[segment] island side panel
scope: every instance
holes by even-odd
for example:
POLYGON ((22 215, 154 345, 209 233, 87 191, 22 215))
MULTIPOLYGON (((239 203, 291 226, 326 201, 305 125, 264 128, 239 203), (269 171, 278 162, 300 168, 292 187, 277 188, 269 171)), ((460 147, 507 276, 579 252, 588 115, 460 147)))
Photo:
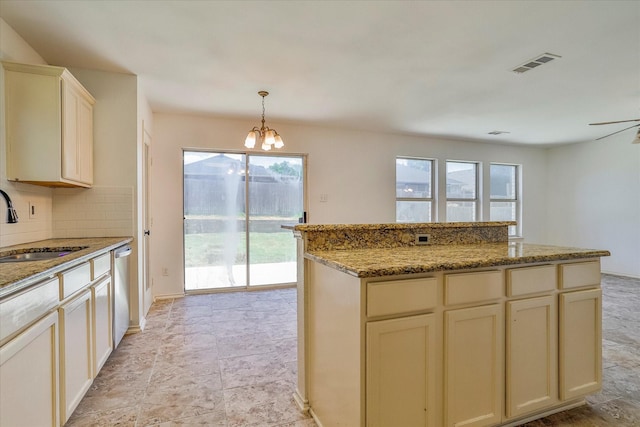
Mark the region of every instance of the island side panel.
POLYGON ((308 317, 307 339, 309 344, 307 386, 309 393, 308 397, 312 415, 320 422, 320 426, 343 427, 355 427, 363 425, 361 397, 363 372, 363 339, 361 289, 360 279, 308 260, 305 262, 307 269, 308 317))
POLYGON ((311 262, 304 259, 304 241, 301 236, 300 232, 294 231, 294 235, 296 240, 297 260, 297 386, 293 396, 296 403, 303 412, 308 412, 309 408, 307 382, 307 378, 308 370, 307 365, 308 343, 306 330, 308 323, 307 317, 308 305, 308 298, 306 286, 307 281, 305 277, 306 272, 305 267, 305 262, 311 262))

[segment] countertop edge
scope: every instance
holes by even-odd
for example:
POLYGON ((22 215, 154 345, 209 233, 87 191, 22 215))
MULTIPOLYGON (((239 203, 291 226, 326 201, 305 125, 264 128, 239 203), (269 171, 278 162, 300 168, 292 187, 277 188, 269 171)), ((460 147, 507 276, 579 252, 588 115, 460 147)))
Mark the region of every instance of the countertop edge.
POLYGON ((534 263, 557 261, 567 261, 581 259, 598 258, 611 255, 609 251, 603 250, 576 250, 575 252, 565 253, 551 253, 547 255, 543 255, 512 257, 501 257, 491 258, 481 261, 474 260, 468 261, 447 262, 446 260, 424 264, 408 264, 402 267, 375 267, 359 269, 306 252, 304 255, 305 258, 319 263, 358 278, 366 278, 390 276, 408 274, 415 274, 478 268, 489 268, 497 266, 529 264, 534 263))

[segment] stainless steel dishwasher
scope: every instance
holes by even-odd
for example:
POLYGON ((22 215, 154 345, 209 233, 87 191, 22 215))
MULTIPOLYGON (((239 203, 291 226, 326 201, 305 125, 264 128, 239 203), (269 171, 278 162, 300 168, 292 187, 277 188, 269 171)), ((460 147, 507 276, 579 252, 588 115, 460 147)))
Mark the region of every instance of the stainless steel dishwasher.
POLYGON ((114 349, 116 348, 127 331, 130 323, 129 306, 129 294, 130 290, 129 281, 129 256, 131 255, 132 249, 130 245, 124 245, 115 249, 113 253, 114 277, 114 305, 113 328, 114 349))

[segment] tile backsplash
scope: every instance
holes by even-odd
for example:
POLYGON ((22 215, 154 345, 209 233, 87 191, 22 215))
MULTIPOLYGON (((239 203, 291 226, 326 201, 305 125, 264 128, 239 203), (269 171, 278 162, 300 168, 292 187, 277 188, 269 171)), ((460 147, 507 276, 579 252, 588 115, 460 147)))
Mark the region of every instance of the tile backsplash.
POLYGON ((54 190, 53 203, 53 238, 61 238, 133 236, 134 227, 134 187, 94 187, 90 189, 82 189, 60 188, 54 190))
POLYGON ((18 215, 18 222, 11 224, 7 223, 7 207, 4 199, 0 198, 0 247, 47 239, 52 236, 52 189, 20 183, 7 183, 3 190, 9 194, 13 205, 18 215), (34 209, 33 214, 29 211, 32 205, 34 209))

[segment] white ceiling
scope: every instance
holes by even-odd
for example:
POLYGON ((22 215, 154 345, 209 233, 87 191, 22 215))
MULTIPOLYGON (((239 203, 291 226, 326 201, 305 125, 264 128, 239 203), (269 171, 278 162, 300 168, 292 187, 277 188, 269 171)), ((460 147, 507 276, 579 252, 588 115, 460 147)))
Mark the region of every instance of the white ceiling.
MULTIPOLYGON (((245 118, 258 122, 261 111, 258 89, 272 92, 266 99, 266 120, 289 121, 381 131, 509 143, 550 145, 587 141, 624 128, 625 124, 602 126, 587 126, 592 122, 640 118, 640 1, 187 1, 0 1, 0 16, 50 64, 138 74, 143 90, 155 112, 183 112, 245 118), (510 70, 547 51, 563 57, 520 75, 510 70), (494 130, 511 132, 497 136, 487 135, 494 130)), ((628 130, 630 142, 635 130, 628 130)))

